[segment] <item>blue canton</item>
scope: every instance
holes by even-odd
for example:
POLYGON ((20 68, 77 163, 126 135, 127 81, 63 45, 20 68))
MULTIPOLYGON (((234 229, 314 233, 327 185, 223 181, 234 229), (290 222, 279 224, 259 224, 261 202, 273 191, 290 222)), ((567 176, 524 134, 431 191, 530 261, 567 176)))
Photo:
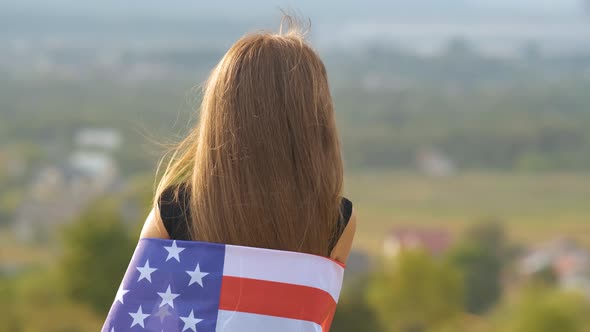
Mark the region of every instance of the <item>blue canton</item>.
POLYGON ((175 331, 214 332, 216 327, 226 246, 219 244, 184 241, 174 241, 171 246, 169 241, 150 239, 142 239, 137 247, 103 328, 103 332, 146 331, 169 332, 175 331))

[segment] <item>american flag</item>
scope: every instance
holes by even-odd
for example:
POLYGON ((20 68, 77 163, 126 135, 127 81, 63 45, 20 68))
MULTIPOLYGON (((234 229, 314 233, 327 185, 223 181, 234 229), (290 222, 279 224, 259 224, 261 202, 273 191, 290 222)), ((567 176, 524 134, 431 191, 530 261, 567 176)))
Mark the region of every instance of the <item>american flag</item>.
POLYGON ((101 332, 145 331, 169 332, 173 331, 212 332, 216 331, 235 332, 285 332, 328 331, 333 317, 341 288, 344 266, 325 257, 293 252, 192 241, 179 241, 147 238, 140 239, 101 332))

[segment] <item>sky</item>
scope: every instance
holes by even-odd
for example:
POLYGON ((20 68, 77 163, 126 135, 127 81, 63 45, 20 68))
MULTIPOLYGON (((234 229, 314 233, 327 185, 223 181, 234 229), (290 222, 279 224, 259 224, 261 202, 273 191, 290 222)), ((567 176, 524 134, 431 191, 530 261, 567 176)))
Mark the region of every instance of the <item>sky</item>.
POLYGON ((583 2, 589 0, 419 0, 364 0, 361 6, 359 1, 333 0, 318 1, 314 0, 220 0, 216 1, 160 0, 100 0, 90 1, 68 0, 0 0, 0 8, 59 13, 78 13, 104 15, 122 14, 126 15, 187 16, 213 15, 245 18, 271 14, 278 11, 278 7, 300 10, 304 15, 351 18, 355 16, 364 17, 381 17, 385 15, 417 15, 466 16, 474 13, 485 15, 563 15, 582 13, 584 7, 583 2))
MULTIPOLYGON (((73 18, 76 25, 91 22, 86 18, 96 18, 102 22, 126 22, 134 27, 134 19, 143 20, 142 29, 151 28, 163 33, 172 34, 164 28, 172 25, 183 26, 183 22, 189 25, 196 22, 235 32, 231 37, 249 29, 274 29, 278 24, 282 8, 304 19, 311 18, 315 41, 329 47, 381 40, 385 42, 395 41, 428 50, 453 37, 459 36, 484 42, 489 45, 513 48, 525 41, 536 40, 555 50, 578 48, 586 44, 590 37, 590 0, 362 0, 233 0, 98 0, 90 1, 68 0, 0 0, 0 28, 2 17, 10 23, 3 23, 19 27, 9 31, 31 30, 43 22, 59 23, 69 21, 61 18, 73 18), (36 19, 44 15, 52 16, 51 20, 36 19)), ((62 31, 71 31, 71 25, 67 25, 62 31)))

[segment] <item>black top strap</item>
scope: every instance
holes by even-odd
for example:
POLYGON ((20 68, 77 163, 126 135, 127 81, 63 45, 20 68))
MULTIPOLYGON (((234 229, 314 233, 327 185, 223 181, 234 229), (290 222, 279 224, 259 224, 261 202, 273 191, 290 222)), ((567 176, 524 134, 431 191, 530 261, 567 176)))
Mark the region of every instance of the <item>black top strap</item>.
POLYGON ((184 187, 179 187, 177 197, 174 188, 167 188, 162 194, 158 203, 161 218, 170 238, 174 240, 190 240, 190 233, 188 229, 187 222, 190 218, 190 213, 189 209, 190 203, 190 197, 184 187))
POLYGON ((353 206, 352 202, 345 197, 342 197, 341 201, 340 210, 340 216, 338 225, 337 232, 330 242, 329 253, 333 250, 341 236, 349 221, 351 217, 352 213, 353 206))
MULTIPOLYGON (((190 197, 187 191, 184 187, 179 187, 176 195, 174 188, 169 188, 163 192, 158 203, 160 211, 161 218, 170 238, 174 240, 191 240, 190 233, 188 229, 187 222, 190 218, 190 197)), ((334 248, 344 229, 347 225, 351 217, 353 205, 351 201, 343 196, 340 207, 341 217, 339 221, 338 233, 330 242, 330 251, 334 248)))

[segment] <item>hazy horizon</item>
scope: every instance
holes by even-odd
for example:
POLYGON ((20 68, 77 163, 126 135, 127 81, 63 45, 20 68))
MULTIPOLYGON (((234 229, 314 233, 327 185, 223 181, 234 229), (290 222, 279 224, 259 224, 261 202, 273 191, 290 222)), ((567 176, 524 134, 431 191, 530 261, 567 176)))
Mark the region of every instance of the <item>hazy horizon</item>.
POLYGON ((462 16, 466 19, 479 18, 491 18, 500 19, 508 17, 535 18, 569 18, 589 16, 590 11, 584 12, 584 7, 589 8, 587 0, 521 0, 517 1, 499 0, 452 0, 448 1, 428 0, 417 3, 398 0, 391 1, 367 0, 361 5, 331 0, 319 2, 310 0, 291 1, 279 0, 254 0, 246 3, 236 0, 228 0, 220 2, 205 2, 193 3, 177 1, 170 1, 163 5, 160 1, 150 0, 145 1, 131 0, 123 3, 112 0, 91 3, 68 0, 1 0, 0 9, 30 12, 40 12, 47 14, 105 16, 118 16, 139 17, 143 16, 167 18, 210 17, 220 17, 249 19, 276 15, 280 8, 293 11, 304 16, 317 17, 318 21, 328 18, 343 20, 359 18, 387 18, 432 17, 460 19, 462 16))

